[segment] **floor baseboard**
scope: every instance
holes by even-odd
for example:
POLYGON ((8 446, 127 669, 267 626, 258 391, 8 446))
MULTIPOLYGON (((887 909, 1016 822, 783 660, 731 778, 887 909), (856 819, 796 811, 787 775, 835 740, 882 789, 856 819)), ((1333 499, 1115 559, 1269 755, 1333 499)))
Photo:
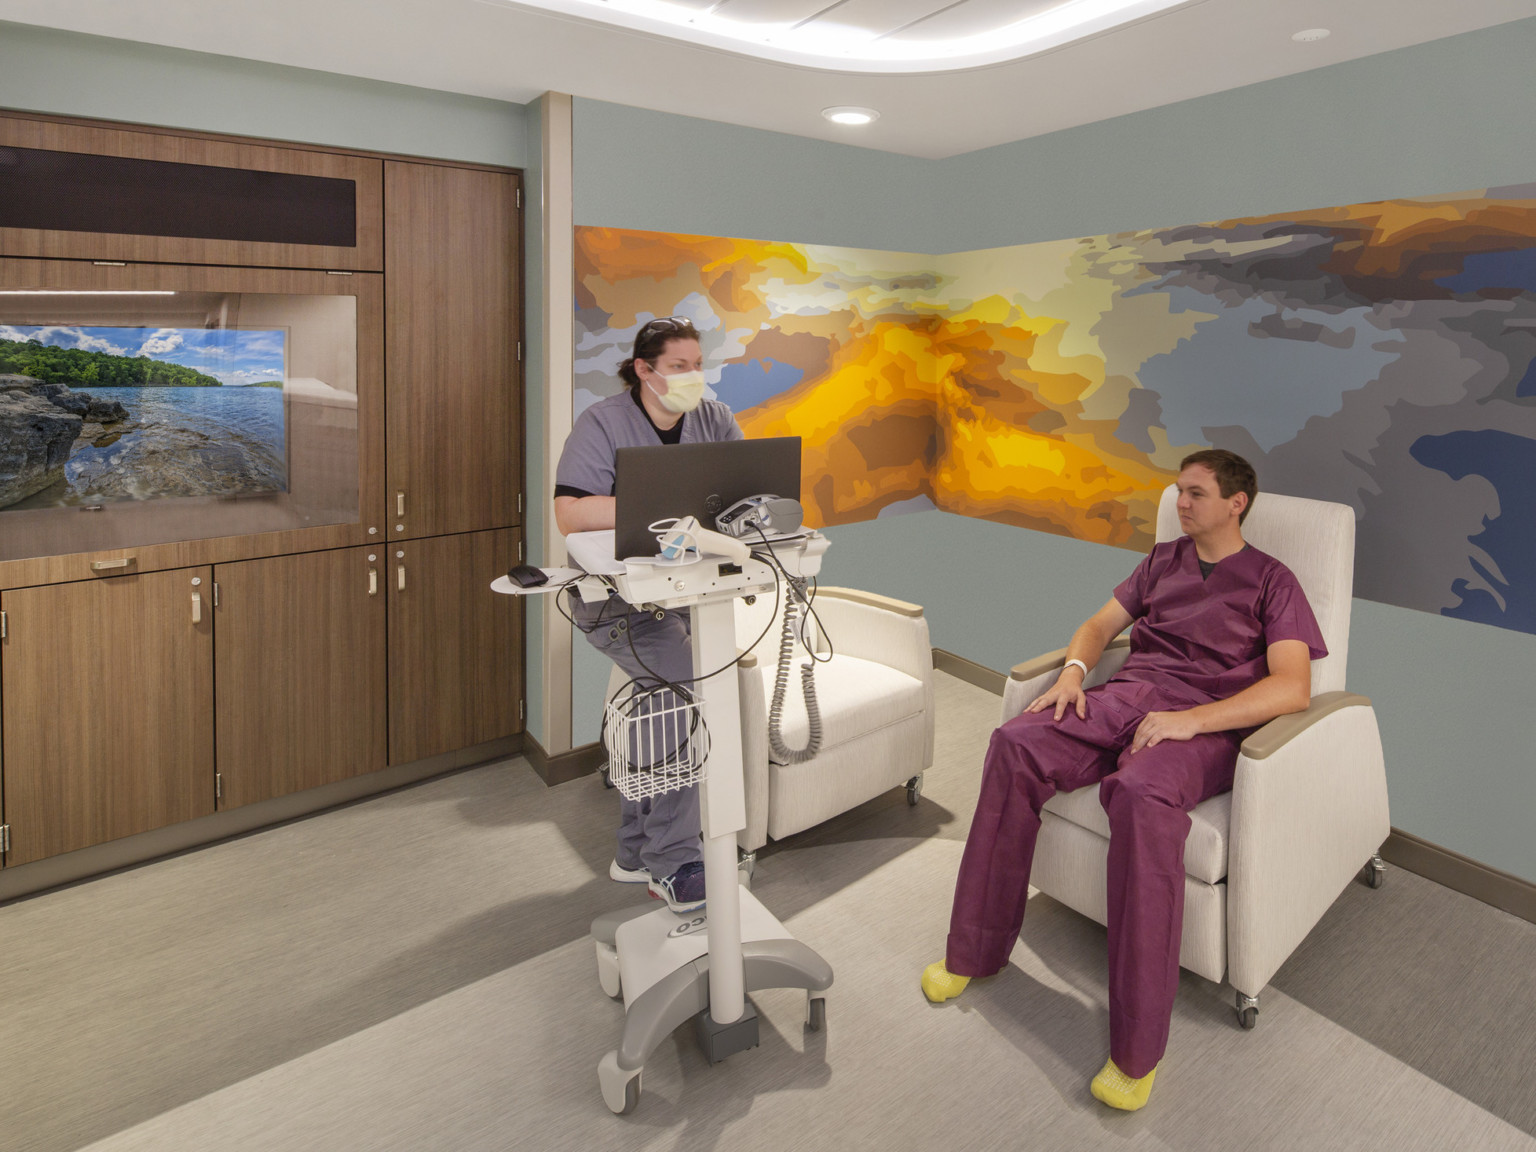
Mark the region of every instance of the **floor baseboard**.
POLYGON ((597 742, 580 746, 565 752, 552 755, 544 750, 541 744, 530 734, 525 734, 523 753, 545 784, 552 787, 594 772, 603 766, 607 759, 606 750, 597 742))
POLYGON ((1007 676, 952 652, 935 647, 932 651, 934 668, 979 687, 1001 696, 1004 692, 1007 676))
POLYGON ((1496 869, 1394 827, 1379 853, 1387 862, 1481 901, 1526 921, 1536 923, 1536 884, 1496 869))

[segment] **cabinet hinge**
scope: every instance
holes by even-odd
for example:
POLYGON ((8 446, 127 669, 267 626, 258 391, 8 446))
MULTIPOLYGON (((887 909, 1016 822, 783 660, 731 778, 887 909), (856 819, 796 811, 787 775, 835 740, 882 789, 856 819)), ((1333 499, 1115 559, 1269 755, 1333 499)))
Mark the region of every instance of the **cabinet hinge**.
POLYGON ((216 799, 222 799, 222 774, 215 772, 215 791, 216 799))
POLYGON ((515 204, 516 208, 521 209, 523 206, 523 196, 521 188, 515 189, 515 204))
POLYGON ((10 851, 10 828, 9 824, 0 825, 0 854, 6 853, 10 851))

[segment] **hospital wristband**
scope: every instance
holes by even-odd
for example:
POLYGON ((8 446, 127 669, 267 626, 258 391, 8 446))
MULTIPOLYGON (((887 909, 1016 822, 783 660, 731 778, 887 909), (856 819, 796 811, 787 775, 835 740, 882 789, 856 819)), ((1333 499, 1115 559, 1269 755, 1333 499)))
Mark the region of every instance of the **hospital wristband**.
POLYGON ((1089 672, 1089 670, 1086 664, 1078 659, 1074 658, 1065 661, 1062 669, 1063 673, 1068 667, 1075 665, 1081 669, 1085 680, 1089 672))

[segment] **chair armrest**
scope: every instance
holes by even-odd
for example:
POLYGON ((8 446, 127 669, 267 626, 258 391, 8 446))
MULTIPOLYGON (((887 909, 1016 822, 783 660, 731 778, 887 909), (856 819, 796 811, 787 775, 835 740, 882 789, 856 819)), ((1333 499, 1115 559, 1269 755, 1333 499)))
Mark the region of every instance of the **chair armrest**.
MULTIPOLYGON (((1001 723, 1009 720, 1020 714, 1026 706, 1052 686, 1065 662, 1067 648, 1062 648, 1014 665, 1005 686, 1001 723)), ((1107 645, 1099 660, 1084 681, 1085 686, 1091 687, 1106 681, 1120 669, 1129 655, 1129 636, 1119 636, 1107 645)))
POLYGON ((1255 731, 1242 743, 1241 754, 1252 760, 1264 759, 1275 753, 1287 743, 1324 718, 1346 707, 1371 706, 1370 698, 1345 691, 1333 691, 1314 696, 1305 710, 1280 716, 1255 731))
POLYGON ((1391 832, 1384 763, 1374 710, 1367 698, 1342 691, 1321 694, 1306 711, 1278 718, 1246 740, 1237 761, 1232 798, 1228 868, 1228 980, 1241 993, 1256 995, 1391 832))
MULTIPOLYGON (((888 666, 927 683, 932 681, 932 650, 928 624, 919 607, 865 593, 845 594, 843 589, 819 589, 813 604, 824 631, 824 636, 818 636, 818 651, 824 652, 823 641, 830 637, 833 651, 888 666), (902 610, 892 609, 885 604, 902 605, 902 610)), ((764 663, 771 661, 777 654, 769 653, 764 663)))
POLYGON ((865 591, 835 586, 818 586, 816 593, 817 598, 825 596, 833 599, 846 600, 889 611, 906 616, 916 618, 925 615, 922 606, 878 594, 865 591))

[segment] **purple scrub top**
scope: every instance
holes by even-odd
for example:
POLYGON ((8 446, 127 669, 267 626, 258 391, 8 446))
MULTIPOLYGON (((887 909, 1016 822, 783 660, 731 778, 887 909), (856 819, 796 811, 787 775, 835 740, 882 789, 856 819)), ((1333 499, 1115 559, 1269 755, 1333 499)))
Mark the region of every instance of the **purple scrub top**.
POLYGON ((1283 563, 1251 546, 1218 562, 1207 579, 1202 577, 1194 541, 1186 535, 1157 545, 1126 581, 1114 589, 1115 598, 1135 620, 1130 639, 1131 654, 1113 680, 1149 683, 1171 697, 1197 704, 1231 697, 1269 675, 1266 655, 1269 644, 1288 639, 1306 642, 1313 661, 1328 655, 1323 638, 1301 585, 1283 563))

